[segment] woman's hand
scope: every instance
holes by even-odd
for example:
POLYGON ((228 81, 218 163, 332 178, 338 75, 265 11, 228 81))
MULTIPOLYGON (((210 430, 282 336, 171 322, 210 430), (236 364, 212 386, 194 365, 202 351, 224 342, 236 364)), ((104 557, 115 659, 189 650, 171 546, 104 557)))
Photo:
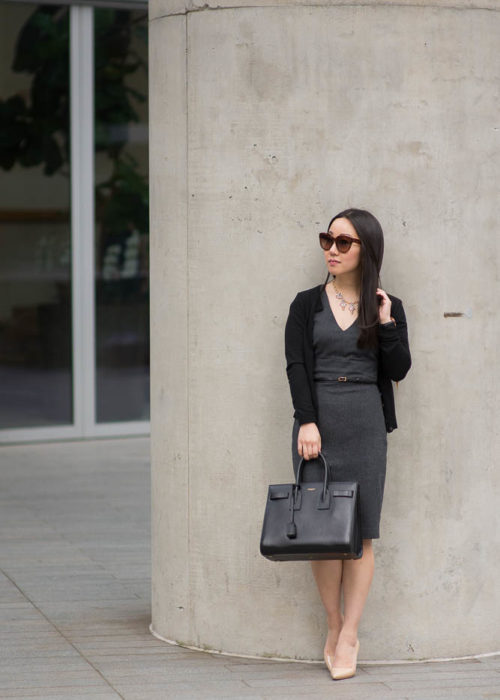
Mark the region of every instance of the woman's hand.
POLYGON ((298 454, 306 460, 318 457, 318 455, 321 449, 321 437, 318 429, 316 423, 308 423, 300 426, 298 436, 298 446, 297 444, 298 454))
POLYGON ((391 315, 391 311, 392 303, 386 292, 379 288, 378 287, 376 292, 379 302, 379 323, 382 324, 391 322, 392 318, 391 315))

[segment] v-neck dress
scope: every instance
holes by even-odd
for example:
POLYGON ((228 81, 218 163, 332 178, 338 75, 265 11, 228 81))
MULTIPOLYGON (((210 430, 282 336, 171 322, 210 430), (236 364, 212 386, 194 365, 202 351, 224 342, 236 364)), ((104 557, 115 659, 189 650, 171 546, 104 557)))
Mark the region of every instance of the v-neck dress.
MULTIPOLYGON (((321 437, 321 450, 329 466, 329 479, 333 481, 356 480, 360 485, 361 525, 363 539, 378 538, 386 471, 387 435, 380 393, 377 384, 377 371, 378 357, 377 350, 357 348, 359 329, 357 320, 345 330, 341 329, 334 316, 325 289, 322 296, 323 309, 315 313, 313 331, 313 341, 315 360, 314 378, 318 404, 318 427, 321 437), (338 381, 338 377, 347 377, 349 382, 338 381)), ((302 474, 303 481, 317 481, 323 479, 323 466, 319 458, 305 462, 302 474)), ((296 477, 300 458, 297 449, 297 439, 300 426, 296 418, 292 433, 292 448, 293 468, 296 477)))

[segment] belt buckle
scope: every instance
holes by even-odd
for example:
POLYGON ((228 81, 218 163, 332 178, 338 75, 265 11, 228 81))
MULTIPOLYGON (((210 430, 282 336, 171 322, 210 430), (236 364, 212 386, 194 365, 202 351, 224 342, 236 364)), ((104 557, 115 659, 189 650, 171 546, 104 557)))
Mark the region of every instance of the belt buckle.
POLYGON ((342 377, 338 377, 337 380, 339 382, 346 382, 348 381, 347 377, 343 376, 342 377))

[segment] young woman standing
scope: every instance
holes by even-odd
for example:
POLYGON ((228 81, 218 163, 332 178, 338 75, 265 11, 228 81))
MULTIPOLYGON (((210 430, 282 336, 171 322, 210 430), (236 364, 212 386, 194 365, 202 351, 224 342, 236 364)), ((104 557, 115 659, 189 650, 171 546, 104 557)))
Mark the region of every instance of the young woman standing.
MULTIPOLYGON (((387 434, 397 427, 392 382, 403 379, 411 365, 405 314, 400 300, 381 289, 379 279, 384 247, 382 227, 369 211, 350 208, 336 215, 320 238, 328 273, 324 284, 298 293, 291 305, 285 331, 285 352, 295 420, 292 437, 292 453, 295 476, 301 459, 315 460, 321 450, 329 466, 331 481, 356 480, 360 485, 361 517, 363 556, 357 560, 333 560, 311 561, 312 569, 327 616, 328 632, 324 648, 324 659, 333 679, 338 680, 355 675, 359 647, 358 628, 373 576, 374 566, 372 539, 378 538, 386 469, 387 434)), ((318 462, 311 462, 303 468, 304 481, 322 481, 322 468, 318 462)))

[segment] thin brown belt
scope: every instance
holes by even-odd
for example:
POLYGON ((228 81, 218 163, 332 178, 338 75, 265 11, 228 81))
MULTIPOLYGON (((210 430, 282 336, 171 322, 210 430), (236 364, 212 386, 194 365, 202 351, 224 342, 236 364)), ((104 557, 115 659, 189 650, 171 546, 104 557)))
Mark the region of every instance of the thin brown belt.
POLYGON ((323 377, 315 378, 315 381, 320 382, 330 381, 337 382, 345 383, 347 382, 351 383, 376 384, 376 380, 371 380, 358 377, 354 376, 341 376, 337 377, 331 376, 323 377))

